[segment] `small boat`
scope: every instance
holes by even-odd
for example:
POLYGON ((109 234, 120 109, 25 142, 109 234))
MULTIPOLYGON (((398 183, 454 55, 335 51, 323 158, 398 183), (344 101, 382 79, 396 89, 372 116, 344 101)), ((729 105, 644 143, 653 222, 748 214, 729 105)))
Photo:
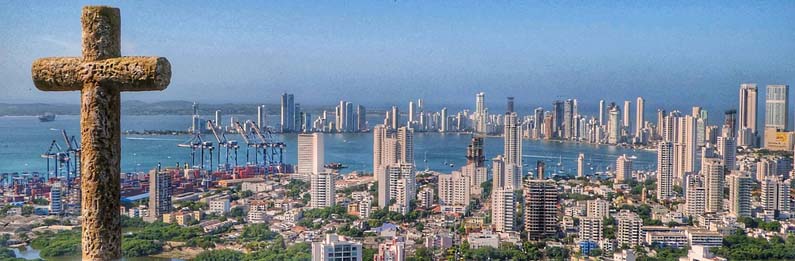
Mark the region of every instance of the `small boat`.
POLYGON ((325 164, 324 167, 328 169, 338 170, 340 169, 347 168, 347 166, 345 166, 341 163, 337 162, 333 162, 331 163, 325 164))
POLYGON ((55 114, 47 112, 47 113, 42 114, 37 116, 39 121, 42 122, 50 122, 55 120, 55 114))

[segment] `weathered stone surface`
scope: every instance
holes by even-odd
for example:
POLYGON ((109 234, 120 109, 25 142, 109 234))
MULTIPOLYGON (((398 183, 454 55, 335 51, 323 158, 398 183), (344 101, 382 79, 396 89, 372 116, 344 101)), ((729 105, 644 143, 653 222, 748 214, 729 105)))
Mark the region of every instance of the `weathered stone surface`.
POLYGON ((121 258, 120 189, 120 91, 133 91, 164 90, 170 82, 171 70, 170 63, 163 57, 120 57, 120 9, 103 6, 89 6, 83 8, 82 19, 82 27, 83 57, 60 57, 37 59, 32 66, 32 78, 37 88, 44 91, 70 91, 81 90, 81 170, 81 184, 82 260, 115 260, 121 258))
POLYGON ((90 62, 83 62, 81 58, 67 57, 53 57, 51 58, 43 58, 35 60, 32 66, 32 76, 35 86, 39 89, 45 91, 70 91, 81 90, 85 82, 110 82, 120 84, 121 91, 141 91, 164 90, 170 81, 170 63, 163 57, 129 57, 113 58, 90 62))

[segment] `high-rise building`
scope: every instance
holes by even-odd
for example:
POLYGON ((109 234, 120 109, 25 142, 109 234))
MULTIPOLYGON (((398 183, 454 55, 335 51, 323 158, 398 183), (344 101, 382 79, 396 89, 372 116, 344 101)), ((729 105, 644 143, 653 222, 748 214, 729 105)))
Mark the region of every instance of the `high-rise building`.
POLYGON ((325 171, 324 164, 324 141, 323 134, 319 133, 313 133, 311 134, 299 134, 297 143, 298 149, 296 173, 303 174, 307 174, 320 173, 325 171))
POLYGON ((340 237, 336 234, 326 234, 324 240, 319 242, 312 242, 312 261, 363 261, 362 250, 362 244, 358 242, 346 241, 347 239, 343 237, 340 237))
POLYGON ((580 242, 584 241, 597 242, 601 241, 603 238, 603 231, 604 227, 603 222, 605 221, 601 218, 591 217, 585 217, 580 219, 579 232, 579 238, 580 242))
POLYGON ((515 205, 516 201, 516 194, 514 188, 495 188, 492 193, 492 221, 494 224, 495 231, 500 232, 515 231, 515 223, 516 209, 515 205))
POLYGON ((722 160, 715 158, 704 159, 701 172, 704 178, 705 198, 705 212, 723 212, 723 200, 725 176, 725 167, 722 160))
POLYGON ((394 131, 395 130, 400 127, 400 115, 399 110, 397 106, 392 106, 391 111, 391 127, 394 131))
POLYGON ((568 139, 575 137, 574 133, 575 131, 574 111, 575 109, 575 101, 571 99, 567 99, 564 103, 562 129, 561 133, 563 138, 568 139))
POLYGON ((541 160, 538 160, 536 163, 536 179, 541 180, 543 180, 545 176, 545 162, 541 160))
POLYGON ((407 211, 409 202, 415 198, 415 169, 413 164, 405 163, 392 163, 382 166, 383 178, 379 179, 379 191, 378 196, 379 206, 384 207, 388 205, 391 200, 395 199, 399 209, 407 211), (402 203, 400 199, 406 199, 402 203))
POLYGON ((553 101, 552 112, 553 121, 552 130, 554 137, 562 137, 561 132, 562 127, 564 120, 564 106, 562 101, 558 100, 553 101))
POLYGON ((414 162, 414 130, 406 126, 397 128, 397 134, 396 138, 399 145, 399 156, 398 158, 399 162, 413 164, 414 162))
POLYGON ((281 132, 290 132, 294 130, 295 118, 295 109, 296 107, 294 102, 294 98, 293 94, 283 93, 281 97, 281 105, 280 124, 281 132))
POLYGON ((467 164, 473 164, 477 167, 483 167, 485 162, 485 157, 483 149, 484 140, 483 137, 473 136, 470 143, 467 148, 466 159, 467 157, 467 164))
POLYGON ((605 101, 603 100, 599 100, 599 110, 598 114, 599 125, 605 125, 605 101))
POLYGON ((481 92, 476 95, 476 103, 474 115, 474 129, 476 133, 483 134, 487 132, 487 110, 485 106, 485 93, 481 92))
POLYGON ((737 111, 735 110, 727 110, 724 114, 724 122, 722 126, 723 130, 722 131, 722 135, 728 137, 736 137, 738 131, 736 125, 737 127, 737 111))
POLYGON ((631 109, 630 111, 631 105, 631 101, 627 100, 624 101, 624 105, 623 107, 624 111, 622 123, 622 127, 627 130, 629 131, 629 130, 631 126, 631 113, 630 115, 631 109))
POLYGON ((525 203, 524 212, 524 224, 528 239, 533 240, 538 240, 556 236, 558 226, 559 226, 557 217, 558 191, 557 184, 551 180, 529 180, 525 183, 524 190, 525 203))
POLYGON ((149 215, 147 219, 150 222, 159 220, 163 214, 171 212, 172 206, 171 176, 168 171, 161 171, 158 169, 149 172, 149 206, 148 210, 149 215))
POLYGON ((514 97, 507 97, 506 113, 510 113, 514 112, 514 97))
POLYGON ((618 245, 626 245, 630 247, 636 246, 644 240, 641 238, 642 232, 643 222, 641 218, 635 213, 631 212, 628 210, 621 210, 617 215, 616 219, 618 223, 616 234, 618 245))
POLYGON ((583 153, 581 153, 578 155, 577 164, 577 177, 584 177, 585 173, 585 157, 583 153))
POLYGON ((644 118, 645 102, 644 98, 640 97, 637 97, 636 104, 636 110, 635 131, 635 137, 639 137, 643 136, 641 134, 644 127, 645 120, 644 118))
POLYGON ((766 92, 765 122, 765 129, 769 128, 781 130, 786 130, 788 126, 788 104, 789 98, 788 85, 767 85, 766 92))
POLYGON ((220 110, 216 110, 215 113, 215 119, 214 123, 217 128, 220 128, 221 126, 221 116, 222 118, 221 112, 220 110))
POLYGON ((753 183, 753 180, 749 172, 741 171, 735 171, 726 178, 729 185, 729 213, 735 217, 749 217, 751 214, 751 195, 753 183))
POLYGON ((779 177, 769 176, 761 181, 761 205, 765 211, 770 211, 775 213, 788 212, 790 211, 790 186, 791 182, 788 180, 783 180, 779 177))
POLYGON ((696 123, 695 118, 689 115, 679 117, 675 117, 676 121, 675 133, 676 137, 674 145, 674 177, 679 180, 683 180, 685 173, 687 173, 695 171, 696 151, 697 147, 696 138, 696 123))
POLYGON ((260 105, 258 106, 257 107, 257 117, 256 124, 259 129, 263 129, 266 125, 266 110, 265 105, 260 105))
POLYGON ((593 200, 588 200, 586 203, 586 216, 601 219, 608 218, 610 214, 610 202, 602 199, 595 199, 593 200))
POLYGON ((661 200, 669 198, 673 195, 673 180, 674 176, 673 161, 673 144, 668 141, 661 141, 658 146, 657 175, 657 198, 661 200))
POLYGON ((747 144, 751 141, 755 140, 757 133, 757 85, 752 83, 743 83, 740 88, 739 94, 738 129, 738 136, 742 137, 743 130, 747 128, 753 138, 749 139, 742 139, 738 146, 753 146, 756 144, 747 144))
POLYGON ((617 106, 613 106, 608 112, 608 121, 607 126, 608 144, 617 144, 621 142, 621 127, 619 115, 621 114, 620 110, 617 106))
POLYGON ((416 113, 415 104, 413 100, 410 100, 408 104, 408 117, 407 126, 414 128, 416 127, 415 124, 416 122, 417 124, 416 113))
POLYGON ((56 183, 51 186, 49 195, 50 199, 49 214, 52 215, 59 215, 63 214, 62 193, 61 183, 56 183))
POLYGON ((632 180, 632 166, 633 162, 631 158, 625 154, 617 158, 616 163, 616 172, 615 183, 624 183, 628 181, 632 180))
POLYGON ((514 112, 505 114, 504 137, 504 155, 506 164, 515 164, 520 174, 522 173, 522 144, 521 129, 518 125, 517 113, 514 112))
POLYGON ((356 131, 359 132, 366 131, 368 127, 367 125, 367 121, 366 116, 367 114, 365 106, 361 105, 357 105, 356 120, 356 131))
POLYGON ((453 171, 451 175, 443 174, 438 175, 438 193, 440 204, 444 205, 459 206, 463 206, 465 207, 469 205, 471 197, 471 181, 470 177, 462 175, 462 172, 458 171, 453 171))
POLYGON ((440 116, 440 122, 441 120, 440 127, 439 131, 443 133, 446 132, 450 131, 449 126, 449 120, 448 111, 446 107, 445 107, 441 109, 440 116))
POLYGON ((335 174, 326 172, 322 172, 318 173, 312 173, 310 176, 310 191, 311 189, 310 207, 315 208, 323 208, 330 207, 335 205, 335 174))
POLYGON ((736 138, 734 137, 721 136, 717 138, 717 152, 723 162, 726 169, 731 170, 735 170, 736 156, 736 138))
MULTIPOLYGON (((701 175, 690 174, 692 175, 687 175, 685 182, 686 186, 685 193, 685 198, 686 204, 685 213, 692 218, 699 216, 704 214, 706 210, 706 190, 705 183, 701 175)), ((702 168, 702 172, 706 170, 706 168, 702 168)))

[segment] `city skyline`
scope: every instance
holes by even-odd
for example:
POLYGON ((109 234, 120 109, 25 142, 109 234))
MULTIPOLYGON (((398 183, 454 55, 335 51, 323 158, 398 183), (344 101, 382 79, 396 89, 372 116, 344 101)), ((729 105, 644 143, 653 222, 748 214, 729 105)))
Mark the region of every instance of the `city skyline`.
MULTIPOLYGON (((136 2, 120 4, 133 19, 125 20, 122 53, 166 53, 179 71, 175 71, 173 87, 160 94, 126 94, 123 99, 158 100, 190 99, 205 103, 241 101, 254 102, 287 91, 304 98, 304 104, 326 104, 342 99, 356 101, 373 99, 388 104, 419 97, 445 104, 455 103, 480 90, 517 97, 518 104, 544 104, 549 100, 580 95, 591 96, 596 93, 622 101, 641 96, 649 100, 648 108, 655 108, 654 100, 673 101, 672 106, 689 106, 698 102, 708 108, 731 108, 737 97, 724 90, 745 82, 755 82, 761 86, 793 83, 793 54, 779 50, 792 50, 790 22, 795 5, 785 2, 749 5, 739 2, 670 6, 666 4, 637 5, 596 3, 580 6, 572 4, 545 4, 541 5, 468 3, 419 5, 401 2, 362 4, 349 10, 336 6, 275 3, 265 4, 186 7, 171 3, 136 2), (686 97, 672 97, 680 91, 689 91, 686 97), (576 19, 554 19, 574 15, 576 19), (539 92, 554 87, 556 92, 539 92), (170 27, 151 27, 168 23, 170 27)), ((0 42, 9 58, 0 63, 0 77, 6 79, 7 94, 0 102, 74 102, 77 93, 48 97, 35 91, 29 81, 29 70, 20 64, 28 64, 38 52, 67 56, 79 53, 79 28, 71 19, 77 12, 67 3, 42 4, 21 2, 1 11, 0 22, 15 25, 0 30, 0 42), (23 19, 35 14, 42 19, 23 19)))

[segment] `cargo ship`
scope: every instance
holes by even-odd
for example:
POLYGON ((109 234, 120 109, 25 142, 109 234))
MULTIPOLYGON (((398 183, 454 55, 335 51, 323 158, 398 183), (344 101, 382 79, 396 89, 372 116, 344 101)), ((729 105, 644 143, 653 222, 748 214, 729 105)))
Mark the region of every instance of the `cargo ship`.
POLYGON ((54 121, 56 115, 48 112, 37 116, 40 122, 47 122, 54 121))

